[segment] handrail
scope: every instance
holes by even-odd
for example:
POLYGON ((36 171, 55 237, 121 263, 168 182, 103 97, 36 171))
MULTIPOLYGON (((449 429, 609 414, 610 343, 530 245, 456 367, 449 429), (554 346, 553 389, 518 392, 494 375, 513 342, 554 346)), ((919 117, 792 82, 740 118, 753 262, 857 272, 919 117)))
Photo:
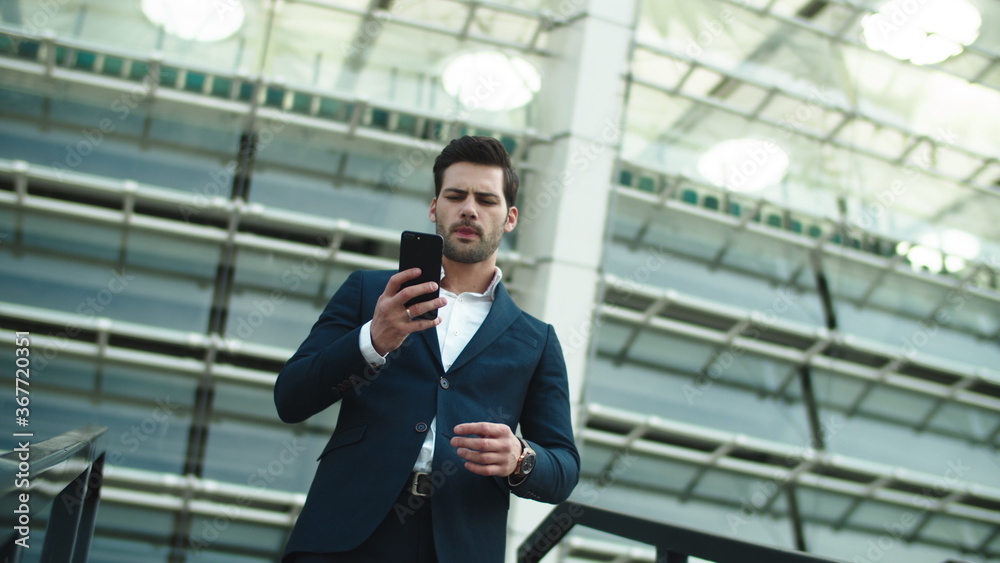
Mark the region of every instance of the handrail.
POLYGON ((32 443, 32 432, 13 433, 17 445, 13 450, 0 456, 0 559, 16 562, 27 549, 41 549, 41 561, 83 562, 87 560, 103 478, 104 449, 98 439, 108 430, 105 426, 88 425, 38 443, 32 443), (32 538, 32 532, 38 537, 41 528, 45 530, 45 545, 39 546, 32 538))
POLYGON ((555 507, 518 548, 518 563, 532 563, 540 561, 576 524, 656 546, 656 561, 682 563, 692 556, 720 563, 751 561, 766 561, 770 563, 838 563, 834 560, 803 552, 762 545, 694 529, 656 521, 572 501, 565 501, 555 507))

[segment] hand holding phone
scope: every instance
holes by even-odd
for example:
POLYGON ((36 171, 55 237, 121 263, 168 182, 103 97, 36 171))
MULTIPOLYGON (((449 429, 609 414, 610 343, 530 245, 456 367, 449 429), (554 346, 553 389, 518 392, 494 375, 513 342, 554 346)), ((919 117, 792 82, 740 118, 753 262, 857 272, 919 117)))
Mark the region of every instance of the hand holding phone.
MULTIPOLYGON (((399 270, 402 271, 413 268, 420 268, 421 276, 403 283, 402 288, 431 281, 440 283, 443 241, 441 235, 408 231, 404 231, 401 236, 399 270)), ((409 307, 415 304, 436 299, 440 293, 438 289, 436 291, 420 295, 408 301, 404 306, 409 307)), ((437 318, 437 307, 417 317, 430 320, 437 318)))

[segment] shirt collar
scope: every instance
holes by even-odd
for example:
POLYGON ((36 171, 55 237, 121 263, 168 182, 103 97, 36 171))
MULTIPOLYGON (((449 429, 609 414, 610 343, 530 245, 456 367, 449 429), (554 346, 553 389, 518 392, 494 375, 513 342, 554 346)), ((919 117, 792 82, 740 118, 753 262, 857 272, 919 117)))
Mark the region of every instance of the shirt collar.
MULTIPOLYGON (((481 294, 477 293, 471 293, 472 295, 476 295, 486 297, 491 300, 495 300, 495 292, 496 288, 502 279, 502 272, 500 268, 495 266, 495 274, 491 282, 485 292, 481 294)), ((441 268, 441 279, 443 279, 446 275, 443 265, 441 268)))

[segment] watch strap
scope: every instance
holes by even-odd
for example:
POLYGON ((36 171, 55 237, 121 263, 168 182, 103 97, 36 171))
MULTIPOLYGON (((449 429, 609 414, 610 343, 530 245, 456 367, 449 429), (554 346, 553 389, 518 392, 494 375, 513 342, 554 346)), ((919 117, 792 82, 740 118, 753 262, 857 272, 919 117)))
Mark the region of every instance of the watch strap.
POLYGON ((522 437, 517 437, 521 444, 522 450, 517 460, 513 475, 518 477, 523 476, 522 467, 523 462, 527 455, 534 454, 534 450, 530 446, 522 437))

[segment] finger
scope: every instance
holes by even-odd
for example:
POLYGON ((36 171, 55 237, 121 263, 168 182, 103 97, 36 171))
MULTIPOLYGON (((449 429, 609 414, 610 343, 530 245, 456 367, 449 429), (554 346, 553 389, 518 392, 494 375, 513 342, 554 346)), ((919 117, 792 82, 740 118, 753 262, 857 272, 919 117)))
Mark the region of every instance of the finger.
POLYGON ((394 296, 398 293, 401 286, 405 282, 419 277, 421 272, 420 268, 412 268, 410 269, 401 271, 390 277, 385 289, 385 294, 390 297, 394 296))
POLYGON ((428 312, 442 307, 447 304, 447 299, 443 297, 412 305, 408 309, 412 318, 420 317, 428 312))
POLYGON ((501 443, 495 439, 479 438, 453 437, 450 442, 453 447, 459 448, 463 448, 474 451, 485 452, 499 451, 498 447, 501 443))
POLYGON ((414 298, 425 294, 435 292, 438 288, 438 284, 435 282, 425 282, 425 283, 412 286, 399 290, 391 299, 402 304, 404 304, 414 298))
POLYGON ((482 436, 495 437, 502 437, 511 431, 507 425, 503 424, 484 422, 475 422, 473 423, 463 423, 455 426, 453 430, 456 435, 470 435, 474 434, 482 436))
POLYGON ((433 328, 440 324, 443 320, 440 316, 436 318, 429 320, 415 318, 408 323, 404 325, 402 329, 406 334, 410 334, 433 328))
POLYGON ((466 469, 475 474, 483 476, 503 476, 504 474, 503 467, 496 465, 481 465, 468 461, 464 464, 466 469))
POLYGON ((505 455, 501 453, 477 451, 464 448, 459 448, 456 453, 462 458, 480 465, 491 465, 495 464, 500 465, 504 464, 507 460, 509 456, 505 455))

